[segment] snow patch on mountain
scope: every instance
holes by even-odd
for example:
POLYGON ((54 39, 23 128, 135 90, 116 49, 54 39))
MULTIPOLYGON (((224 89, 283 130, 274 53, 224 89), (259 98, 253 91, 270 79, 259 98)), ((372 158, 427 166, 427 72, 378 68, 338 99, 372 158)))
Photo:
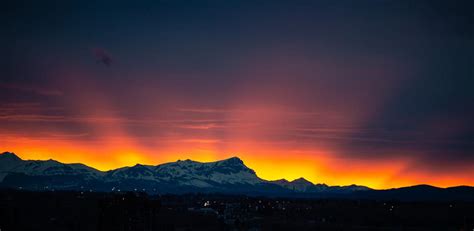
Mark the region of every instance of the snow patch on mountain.
POLYGON ((285 179, 283 179, 272 181, 270 182, 276 184, 288 189, 299 192, 305 192, 309 191, 315 187, 315 185, 311 182, 303 178, 299 178, 292 181, 289 181, 285 179))
POLYGON ((100 171, 82 164, 66 164, 53 160, 48 160, 44 161, 38 160, 23 160, 12 153, 7 152, 0 155, 0 181, 4 179, 4 177, 10 173, 19 173, 34 176, 43 176, 66 175, 82 175, 86 178, 100 178, 104 173, 100 171))

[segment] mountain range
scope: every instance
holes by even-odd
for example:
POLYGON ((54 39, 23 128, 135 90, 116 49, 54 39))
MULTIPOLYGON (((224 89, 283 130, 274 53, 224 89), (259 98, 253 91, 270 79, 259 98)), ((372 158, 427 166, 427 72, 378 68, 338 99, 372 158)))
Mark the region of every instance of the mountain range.
POLYGON ((274 196, 315 197, 361 198, 392 199, 451 199, 474 200, 474 187, 463 186, 444 189, 426 185, 421 185, 396 189, 382 190, 376 190, 363 186, 356 185, 340 186, 329 186, 325 184, 315 184, 303 178, 290 181, 283 179, 270 181, 259 178, 254 171, 246 166, 240 158, 234 157, 220 161, 204 163, 190 160, 180 160, 155 166, 138 164, 130 167, 124 167, 107 171, 101 171, 82 164, 67 164, 52 160, 23 160, 13 153, 5 152, 0 155, 0 187, 27 190, 60 190, 112 192, 139 191, 152 194, 167 193, 217 193, 274 196))

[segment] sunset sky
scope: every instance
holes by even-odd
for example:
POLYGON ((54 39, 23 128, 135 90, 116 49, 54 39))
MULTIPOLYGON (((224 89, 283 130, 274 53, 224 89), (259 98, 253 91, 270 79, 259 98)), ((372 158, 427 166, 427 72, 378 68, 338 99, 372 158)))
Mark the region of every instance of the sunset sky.
POLYGON ((376 188, 387 188, 429 183, 437 186, 474 185, 474 7, 472 1, 393 1, 389 0, 357 1, 270 0, 228 1, 211 0, 191 1, 170 0, 136 1, 47 1, 12 1, 1 6, 0 67, 0 152, 12 151, 24 159, 54 159, 65 163, 79 162, 104 170, 141 163, 154 165, 181 159, 212 161, 238 156, 261 177, 268 180, 305 178, 313 182, 334 185, 360 184, 376 188))

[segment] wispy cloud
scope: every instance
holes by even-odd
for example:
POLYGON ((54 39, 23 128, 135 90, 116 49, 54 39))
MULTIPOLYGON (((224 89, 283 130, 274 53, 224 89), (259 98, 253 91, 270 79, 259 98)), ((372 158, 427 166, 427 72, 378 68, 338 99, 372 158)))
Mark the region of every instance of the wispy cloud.
POLYGON ((220 140, 216 139, 185 139, 180 141, 182 141, 182 142, 199 143, 203 143, 208 144, 221 142, 220 140))
POLYGON ((177 111, 185 112, 200 113, 227 113, 239 111, 237 110, 226 109, 220 108, 178 108, 177 111))

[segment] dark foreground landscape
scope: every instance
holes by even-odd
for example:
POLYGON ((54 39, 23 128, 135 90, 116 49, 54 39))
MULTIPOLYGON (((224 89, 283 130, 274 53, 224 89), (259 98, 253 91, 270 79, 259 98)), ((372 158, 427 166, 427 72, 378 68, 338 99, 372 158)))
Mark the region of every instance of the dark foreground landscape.
POLYGON ((370 200, 279 198, 236 196, 228 196, 212 194, 159 195, 151 196, 141 193, 56 192, 40 192, 5 190, 0 192, 0 227, 2 231, 19 230, 214 230, 474 230, 474 202, 444 201, 405 202, 394 200, 370 200))

